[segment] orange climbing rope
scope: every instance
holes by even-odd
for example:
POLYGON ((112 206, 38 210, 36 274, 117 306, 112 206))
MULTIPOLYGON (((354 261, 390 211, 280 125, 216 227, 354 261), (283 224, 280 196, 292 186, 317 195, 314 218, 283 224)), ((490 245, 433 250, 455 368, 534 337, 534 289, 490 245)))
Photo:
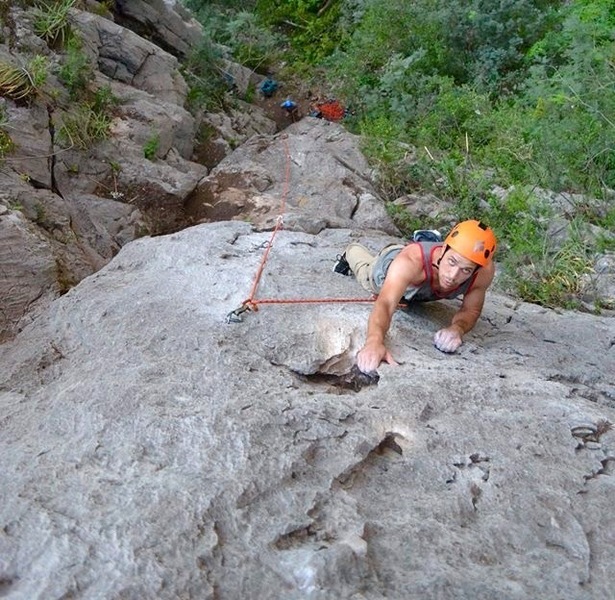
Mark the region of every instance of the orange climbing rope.
POLYGON ((257 311, 260 304, 298 304, 335 303, 373 303, 376 297, 364 298, 296 298, 276 299, 272 298, 256 299, 256 293, 270 252, 273 246, 273 241, 283 225, 283 219, 286 209, 286 203, 290 185, 290 153, 288 145, 288 137, 284 135, 285 157, 285 170, 284 185, 282 194, 280 212, 270 238, 265 246, 265 250, 259 264, 249 296, 240 307, 227 314, 227 323, 242 321, 241 314, 247 311, 257 311))

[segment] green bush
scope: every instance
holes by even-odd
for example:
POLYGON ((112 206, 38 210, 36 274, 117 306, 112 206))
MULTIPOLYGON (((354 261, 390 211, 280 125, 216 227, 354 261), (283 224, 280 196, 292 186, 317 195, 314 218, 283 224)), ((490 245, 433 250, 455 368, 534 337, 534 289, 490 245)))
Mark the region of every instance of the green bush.
POLYGON ((30 99, 40 92, 47 80, 49 69, 49 63, 47 58, 43 56, 36 56, 30 60, 25 67, 19 68, 0 61, 0 96, 16 100, 25 100, 30 99))
POLYGON ((315 65, 333 52, 339 43, 342 35, 338 25, 343 2, 339 1, 322 2, 321 0, 290 0, 283 2, 275 0, 257 0, 256 5, 256 11, 261 21, 279 29, 285 33, 290 41, 291 54, 296 67, 300 64, 315 65))
POLYGON ((441 73, 453 77, 458 84, 470 83, 483 92, 500 95, 513 93, 525 76, 525 53, 549 31, 556 27, 560 19, 558 11, 561 0, 506 0, 499 2, 488 0, 468 0, 463 2, 439 2, 440 9, 437 21, 443 32, 445 52, 441 55, 444 61, 436 66, 441 73))
POLYGON ((410 133, 418 145, 432 147, 462 155, 485 146, 493 140, 495 133, 490 124, 490 115, 492 111, 490 100, 486 95, 477 93, 469 86, 454 86, 450 80, 445 85, 441 87, 430 109, 420 114, 417 124, 410 128, 410 133))
POLYGON ((86 93, 88 85, 94 76, 93 68, 87 56, 82 49, 82 42, 77 36, 71 35, 68 40, 66 46, 66 53, 62 61, 58 74, 60 81, 65 85, 69 92, 71 99, 75 100, 83 97, 86 93))
POLYGON ((491 195, 488 200, 489 209, 485 216, 486 220, 494 230, 501 243, 498 252, 498 259, 512 265, 518 265, 529 264, 546 251, 546 239, 549 220, 551 212, 548 206, 538 200, 532 189, 519 186, 506 195, 505 202, 491 195))
MULTIPOLYGON (((415 2, 407 2, 403 0, 377 0, 367 5, 360 19, 341 39, 340 45, 325 62, 327 69, 330 85, 359 106, 370 106, 374 104, 374 99, 367 103, 365 96, 374 94, 386 102, 390 97, 391 93, 386 84, 381 85, 381 78, 391 62, 409 59, 418 71, 425 72, 420 66, 426 61, 426 50, 422 46, 416 33, 416 24, 420 22, 420 12, 415 2)), ((430 47, 437 48, 442 47, 435 32, 430 38, 431 43, 430 47)), ((407 63, 387 69, 396 73, 402 68, 407 71, 407 63)), ((412 85, 408 84, 406 90, 412 85)))
POLYGON ((104 112, 95 109, 93 103, 86 103, 82 104, 76 104, 70 112, 64 115, 63 122, 59 132, 60 141, 66 146, 87 150, 95 143, 108 138, 111 124, 111 117, 104 112))
POLYGON ((581 285, 582 275, 592 272, 592 261, 584 245, 579 239, 573 238, 567 242, 562 248, 553 253, 545 252, 526 268, 517 273, 513 281, 516 293, 526 301, 553 308, 561 306, 568 308, 578 308, 580 304, 579 297, 582 291, 581 285))
POLYGON ((28 73, 33 86, 36 90, 40 90, 46 84, 49 73, 49 62, 46 56, 39 55, 32 58, 28 63, 26 70, 28 73))
MULTIPOLYGON (((200 49, 201 54, 204 50, 211 54, 214 44, 220 44, 231 49, 234 59, 247 67, 265 72, 277 57, 280 40, 276 34, 265 26, 257 14, 236 6, 231 3, 205 3, 198 0, 186 0, 185 4, 191 9, 204 28, 204 42, 205 48, 200 49)), ((249 8, 249 3, 239 3, 246 8, 249 8)))
POLYGON ((564 242, 558 245, 550 238, 548 226, 553 216, 553 210, 538 199, 531 189, 518 187, 508 194, 505 201, 490 198, 490 209, 484 218, 495 230, 499 240, 498 261, 503 268, 503 279, 506 285, 524 300, 550 307, 564 306, 572 308, 578 306, 582 275, 590 272, 596 247, 588 243, 582 233, 586 228, 583 219, 578 217, 568 224, 564 242))
POLYGON ((3 109, 0 106, 0 159, 4 158, 8 154, 13 150, 14 144, 9 134, 5 129, 7 125, 7 118, 3 109))
POLYGON ((160 147, 160 138, 158 133, 155 133, 147 140, 143 148, 144 153, 144 157, 149 160, 152 160, 156 157, 160 147))
POLYGON ((118 105, 118 98, 114 96, 110 87, 111 86, 104 86, 97 89, 91 94, 91 107, 93 111, 110 115, 114 107, 118 105))
POLYGON ((205 38, 200 46, 187 58, 183 66, 183 74, 189 86, 189 90, 187 98, 187 107, 193 111, 200 108, 204 108, 208 110, 221 109, 224 105, 225 94, 229 88, 224 79, 220 53, 212 43, 205 38))
POLYGON ((556 191, 564 190, 603 196, 608 188, 615 188, 615 155, 612 142, 615 132, 615 40, 605 35, 605 23, 610 29, 615 18, 608 9, 615 7, 615 2, 577 2, 570 5, 560 33, 551 35, 547 46, 539 44, 532 49, 531 56, 539 62, 530 69, 527 83, 514 100, 500 103, 486 120, 494 135, 487 145, 478 150, 480 159, 486 164, 496 167, 503 180, 510 183, 533 182, 556 191), (556 47, 556 56, 545 56, 546 48, 556 47))
POLYGON ((455 3, 444 0, 374 0, 367 4, 363 16, 350 33, 338 36, 342 44, 328 63, 336 81, 342 81, 342 88, 348 95, 362 95, 367 89, 378 89, 382 84, 381 73, 394 54, 404 60, 412 57, 412 70, 425 76, 438 76, 450 78, 456 85, 469 84, 480 92, 497 95, 515 93, 516 88, 525 77, 525 53, 559 22, 559 0, 506 0, 498 3, 487 0, 467 0, 455 3))
POLYGON ((405 160, 407 154, 412 151, 411 146, 400 141, 403 137, 403 128, 399 122, 392 117, 390 113, 384 111, 379 113, 367 113, 357 124, 362 140, 362 150, 368 159, 376 168, 378 175, 379 190, 385 199, 392 200, 401 195, 416 182, 408 172, 409 162, 405 160))
POLYGON ((221 41, 233 48, 233 55, 237 62, 255 70, 265 71, 271 65, 277 54, 278 41, 275 35, 261 25, 257 15, 244 11, 237 13, 226 23, 221 36, 221 41))

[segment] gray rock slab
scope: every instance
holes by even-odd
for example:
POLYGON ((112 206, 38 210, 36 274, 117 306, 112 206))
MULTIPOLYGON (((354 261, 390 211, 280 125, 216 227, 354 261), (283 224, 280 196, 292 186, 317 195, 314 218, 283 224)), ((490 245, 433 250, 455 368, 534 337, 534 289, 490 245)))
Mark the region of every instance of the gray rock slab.
POLYGON ((141 212, 132 205, 91 195, 85 195, 72 199, 74 209, 73 226, 79 233, 79 237, 100 256, 107 261, 115 255, 122 246, 138 237, 138 231, 143 227, 141 212))
POLYGON ((252 136, 261 134, 272 135, 277 132, 277 123, 268 117, 260 107, 235 99, 233 104, 223 113, 201 113, 197 119, 200 129, 203 133, 202 138, 195 146, 195 153, 201 163, 209 167, 214 167, 219 164, 224 157, 229 155, 237 145, 243 143, 252 136))
POLYGON ((188 89, 185 81, 179 70, 179 64, 176 58, 153 43, 141 37, 137 34, 101 16, 92 13, 71 9, 71 23, 80 33, 83 43, 83 49, 102 73, 110 78, 148 92, 163 101, 173 103, 181 106, 185 101, 188 89))
POLYGON ((63 197, 45 189, 37 189, 14 173, 5 172, 1 178, 3 186, 0 197, 6 209, 0 220, 0 260, 2 267, 0 290, 1 340, 5 340, 31 320, 55 298, 77 282, 98 270, 115 255, 121 246, 141 234, 145 226, 139 211, 134 205, 86 194, 63 197))
POLYGON ((202 181, 187 205, 187 210, 195 220, 208 221, 236 219, 247 219, 257 227, 266 229, 274 226, 283 206, 286 228, 315 234, 326 228, 351 228, 380 230, 393 235, 397 230, 372 184, 370 168, 360 150, 360 139, 339 125, 314 118, 304 118, 275 136, 255 135, 221 161, 202 181))
POLYGON ((53 154, 52 139, 50 133, 50 117, 45 106, 41 105, 34 105, 27 107, 19 107, 7 102, 6 111, 7 122, 11 125, 7 131, 14 145, 10 155, 4 159, 5 165, 26 180, 34 182, 40 187, 51 189, 52 174, 50 168, 50 158, 53 154))
POLYGON ((167 51, 183 57, 189 56, 203 39, 202 27, 182 4, 173 0, 118 0, 115 4, 116 14, 123 20, 127 20, 133 23, 131 29, 141 30, 167 51))
POLYGON ((118 104, 114 108, 114 117, 111 124, 110 138, 118 144, 133 143, 139 146, 143 155, 143 149, 153 138, 157 138, 157 157, 164 158, 171 148, 175 148, 184 158, 190 159, 192 155, 196 130, 194 117, 180 105, 161 99, 150 93, 120 82, 113 81, 98 72, 96 83, 99 88, 108 87, 118 104))
POLYGON ((615 565, 612 461, 615 454, 615 396, 613 388, 615 323, 611 318, 547 310, 490 293, 481 319, 456 355, 441 354, 432 344, 433 333, 450 319, 456 303, 433 303, 395 314, 388 343, 400 366, 382 366, 379 383, 356 391, 337 385, 333 376, 347 373, 364 338, 370 305, 354 279, 331 272, 335 256, 351 238, 377 247, 387 236, 328 229, 316 235, 289 231, 258 232, 245 222, 198 225, 176 234, 131 241, 108 265, 65 294, 13 341, 0 346, 0 578, 4 597, 16 599, 56 598, 453 599, 610 598, 615 565), (258 310, 243 313, 241 323, 227 323, 227 315, 249 298, 257 302, 258 310), (341 299, 345 302, 269 303, 264 301, 341 299))
POLYGON ((13 335, 28 312, 34 317, 41 305, 45 305, 59 293, 56 281, 56 265, 51 246, 18 211, 10 211, 5 206, 0 217, 0 296, 2 300, 0 307, 0 343, 13 335))

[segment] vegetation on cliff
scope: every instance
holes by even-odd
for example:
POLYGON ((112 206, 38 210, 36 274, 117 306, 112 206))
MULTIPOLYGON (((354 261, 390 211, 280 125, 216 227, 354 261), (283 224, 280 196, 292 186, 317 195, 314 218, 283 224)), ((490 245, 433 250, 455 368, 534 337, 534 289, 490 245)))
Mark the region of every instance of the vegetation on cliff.
POLYGON ((615 0, 508 0, 496 3, 485 0, 465 0, 454 4, 443 0, 312 0, 232 2, 186 1, 212 38, 230 47, 236 59, 265 74, 272 65, 284 63, 283 77, 299 76, 341 99, 353 112, 345 124, 365 137, 365 152, 379 171, 381 188, 401 229, 428 226, 391 202, 406 193, 429 192, 454 204, 457 218, 480 217, 493 224, 502 240, 500 255, 509 287, 525 299, 551 306, 579 306, 584 275, 590 274, 596 255, 614 249, 615 148, 615 0), (554 243, 551 226, 555 217, 565 216, 567 232, 554 243), (557 192, 570 204, 562 216, 561 205, 548 200, 557 192))
MULTIPOLYGON (((596 260, 615 249, 615 22, 615 0, 463 0, 454 4, 443 0, 247 0, 183 0, 203 25, 206 36, 190 57, 183 57, 182 72, 190 87, 186 107, 222 111, 227 97, 219 48, 229 48, 234 59, 264 76, 301 80, 308 87, 338 98, 351 110, 344 124, 365 139, 364 152, 377 169, 379 186, 392 215, 405 234, 418 227, 438 226, 452 218, 481 217, 495 228, 501 241, 498 257, 502 270, 501 284, 524 299, 550 306, 582 306, 596 260), (453 214, 412 215, 397 200, 408 194, 432 194, 448 203, 453 214)), ((37 36, 57 54, 24 56, 18 62, 0 56, 0 95, 12 102, 26 104, 37 98, 63 110, 54 139, 63 149, 85 149, 107 137, 116 101, 108 88, 94 86, 94 72, 78 35, 70 28, 70 10, 81 5, 78 0, 20 1, 37 36)), ((0 106, 0 160, 11 153, 14 146, 4 104, 0 106)), ((16 26, 5 2, 0 9, 1 41, 11 47, 16 26)), ((142 149, 146 157, 157 155, 155 131, 142 149)), ((593 295, 587 305, 599 310, 603 303, 593 295)), ((92 9, 108 13, 108 4, 99 3, 92 9)))

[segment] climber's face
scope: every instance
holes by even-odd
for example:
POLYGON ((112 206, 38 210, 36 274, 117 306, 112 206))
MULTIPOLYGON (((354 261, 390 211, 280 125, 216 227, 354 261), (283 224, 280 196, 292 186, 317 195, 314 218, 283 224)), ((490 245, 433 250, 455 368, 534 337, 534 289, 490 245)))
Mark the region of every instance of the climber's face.
POLYGON ((447 249, 443 246, 441 258, 438 269, 438 277, 440 288, 444 291, 450 291, 458 287, 473 275, 478 265, 462 256, 450 248, 447 249))

